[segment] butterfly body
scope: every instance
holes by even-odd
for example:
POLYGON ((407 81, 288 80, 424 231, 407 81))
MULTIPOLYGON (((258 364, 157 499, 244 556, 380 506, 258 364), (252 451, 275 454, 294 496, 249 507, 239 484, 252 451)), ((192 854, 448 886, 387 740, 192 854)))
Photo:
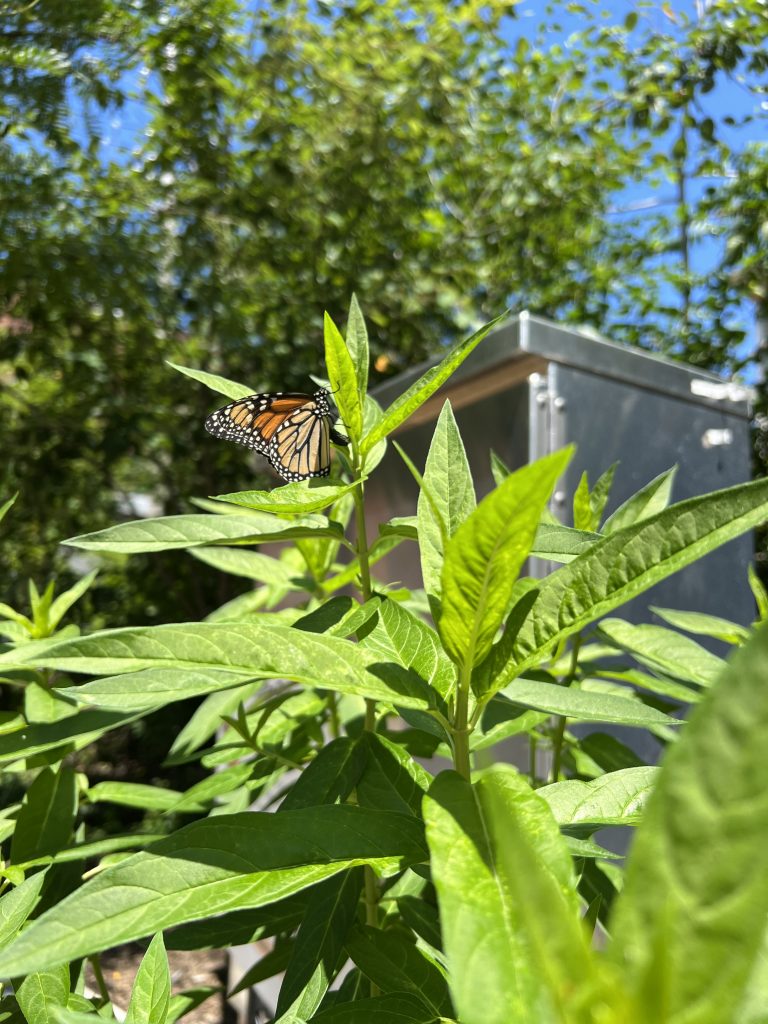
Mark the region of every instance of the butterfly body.
POLYGON ((328 390, 320 389, 313 396, 302 393, 272 393, 256 394, 242 398, 212 413, 205 421, 206 430, 214 436, 241 444, 262 454, 285 480, 294 481, 315 477, 327 476, 330 471, 330 441, 344 445, 348 441, 335 431, 333 425, 335 417, 331 411, 328 390))

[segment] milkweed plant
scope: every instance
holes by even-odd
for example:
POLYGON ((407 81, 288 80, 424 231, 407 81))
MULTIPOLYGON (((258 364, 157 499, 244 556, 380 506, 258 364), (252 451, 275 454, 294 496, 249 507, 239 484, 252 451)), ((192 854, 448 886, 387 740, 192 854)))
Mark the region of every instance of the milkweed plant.
MULTIPOLYGON (((367 394, 369 358, 365 321, 353 300, 345 336, 325 318, 326 374, 349 444, 335 455, 331 477, 197 500, 198 513, 125 523, 66 542, 95 555, 173 550, 254 582, 253 588, 199 622, 104 630, 83 634, 59 623, 93 577, 62 595, 32 590, 32 617, 0 605, 6 643, 0 661, 4 685, 26 688, 23 712, 0 719, 0 764, 31 781, 21 802, 1 809, 0 1011, 9 1024, 83 1024, 114 1019, 99 953, 129 940, 150 939, 127 1011, 128 1024, 171 1024, 212 992, 172 993, 166 949, 223 948, 268 939, 271 950, 234 984, 237 991, 275 974, 282 977, 274 1021, 321 1024, 762 1024, 768 1020, 768 798, 765 745, 768 728, 768 630, 674 609, 656 609, 661 625, 633 625, 613 615, 626 601, 768 518, 768 479, 669 504, 673 471, 654 479, 604 521, 611 471, 591 488, 585 477, 575 495, 573 527, 560 524, 547 512, 551 493, 574 453, 568 447, 512 472, 493 457, 495 488, 478 503, 451 405, 443 404, 423 468, 404 462, 421 487, 416 515, 373 525, 366 516, 366 487, 393 433, 450 377, 494 325, 494 321, 453 349, 384 410, 367 394), (179 734, 169 738, 167 763, 199 762, 208 774, 184 793, 117 780, 92 784, 72 766, 73 754, 109 732, 189 697, 200 701, 179 734), (169 834, 92 837, 83 811, 97 802, 155 811, 185 823, 169 834), (379 577, 383 557, 399 544, 411 545, 421 564, 424 591, 408 591, 379 577), (648 732, 664 747, 661 767, 645 763, 605 725, 648 732), (623 826, 635 833, 626 859, 602 844, 606 826, 623 826), (513 737, 528 771, 505 764, 499 745, 513 737), (557 567, 541 579, 520 575, 532 555, 557 567), (694 638, 699 635, 732 644, 733 656, 722 660, 694 638), (83 985, 88 961, 98 990, 83 985)), ((233 402, 254 390, 212 374, 175 367, 233 402)), ((761 619, 768 615, 767 596, 753 578, 761 619)))

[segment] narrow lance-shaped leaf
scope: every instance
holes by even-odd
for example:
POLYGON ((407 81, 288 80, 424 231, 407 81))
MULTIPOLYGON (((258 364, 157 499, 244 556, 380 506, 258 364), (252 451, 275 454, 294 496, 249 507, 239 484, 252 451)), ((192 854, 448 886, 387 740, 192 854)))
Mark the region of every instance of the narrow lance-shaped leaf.
POLYGON ((720 617, 699 612, 680 611, 675 609, 660 608, 651 606, 651 611, 663 620, 675 627, 694 634, 707 636, 732 644, 739 644, 749 637, 750 631, 741 625, 720 617))
POLYGON ((485 497, 478 507, 462 524, 450 540, 446 549, 442 580, 443 600, 439 629, 444 646, 454 660, 470 668, 486 656, 508 609, 515 582, 533 543, 542 510, 573 452, 573 448, 566 448, 518 470, 485 497))
POLYGON ((171 978, 169 964, 162 937, 162 933, 158 933, 153 939, 143 957, 135 978, 130 1001, 125 1018, 125 1024, 164 1024, 168 1015, 171 993, 171 978))
POLYGON ((452 1011, 445 974, 435 961, 416 945, 409 936, 400 930, 360 927, 353 932, 347 944, 349 956, 365 975, 383 992, 407 992, 419 998, 439 1017, 451 1017, 452 1011))
POLYGON ((768 519, 768 480, 758 480, 678 503, 662 512, 603 539, 566 566, 551 574, 513 610, 502 637, 478 670, 473 684, 483 691, 502 689, 512 678, 543 660, 556 644, 714 549, 768 519))
POLYGON ((25 922, 37 904, 45 877, 45 871, 40 871, 28 877, 16 887, 4 894, 0 900, 0 947, 7 945, 25 922))
POLYGON ((502 320, 507 316, 506 312, 485 325, 467 339, 458 345, 439 363, 431 368, 388 407, 383 416, 364 437, 361 448, 364 455, 399 426, 417 409, 427 401, 464 361, 485 336, 502 320))
POLYGON ((670 502, 673 482, 678 468, 674 466, 668 470, 660 474, 624 502, 603 524, 602 533, 608 534, 616 532, 657 514, 667 508, 670 502))
POLYGON ((367 391, 370 355, 369 354, 368 333, 364 318, 356 296, 353 294, 351 299, 345 339, 348 350, 354 365, 357 382, 357 387, 359 395, 365 395, 367 391))
POLYGON ((531 940, 531 916, 544 913, 539 926, 549 932, 549 957, 570 955, 569 973, 585 977, 589 962, 584 937, 579 935, 578 905, 570 857, 547 807, 513 770, 494 770, 472 786, 454 772, 440 774, 423 802, 433 877, 437 891, 451 990, 459 1018, 465 1024, 554 1024, 557 990, 541 968, 539 948, 531 940), (543 906, 534 891, 528 890, 530 869, 544 873, 552 906, 543 906), (516 861, 530 842, 536 843, 523 872, 516 861), (504 851, 510 842, 517 849, 504 851), (500 814, 499 803, 507 810, 500 814))
POLYGON ((126 554, 188 548, 219 543, 262 543, 306 537, 329 536, 341 536, 341 529, 322 515, 310 515, 290 520, 283 520, 267 513, 252 512, 248 516, 191 514, 132 521, 63 541, 67 545, 83 549, 126 554))
POLYGON ((218 816, 194 823, 94 877, 32 923, 0 953, 0 978, 22 975, 33 970, 44 970, 102 949, 177 925, 228 911, 262 906, 291 895, 343 870, 366 863, 381 871, 391 872, 426 858, 421 824, 410 816, 364 809, 350 805, 329 805, 273 814, 253 812, 218 816))
POLYGON ((434 694, 420 676, 395 664, 384 663, 377 653, 345 639, 259 623, 195 623, 110 631, 46 646, 36 658, 33 644, 26 663, 90 674, 128 673, 61 690, 80 701, 108 707, 133 708, 160 704, 221 689, 256 678, 282 678, 341 692, 352 693, 408 707, 425 709, 434 703, 434 694), (138 670, 145 670, 142 678, 132 678, 138 670))
POLYGON ((71 838, 77 807, 76 777, 73 768, 62 765, 55 771, 46 767, 41 771, 28 790, 17 818, 17 825, 11 845, 11 860, 16 863, 55 853, 67 844, 71 838))
POLYGON ((309 480, 288 483, 270 490, 254 490, 222 494, 215 497, 217 502, 227 502, 259 511, 282 515, 287 514, 318 512, 330 506, 360 484, 359 480, 349 484, 330 485, 319 480, 309 480))
POLYGON ((762 627, 751 641, 735 653, 725 671, 692 714, 681 739, 669 751, 629 858, 625 887, 613 918, 611 956, 621 966, 638 1006, 638 1019, 683 1024, 740 1023, 736 1014, 760 950, 768 909, 768 801, 765 784, 765 738, 768 727, 768 688, 765 684, 765 667, 768 662, 768 628, 762 627))
POLYGON ((417 514, 419 549, 424 586, 433 607, 433 617, 438 620, 442 593, 442 575, 445 544, 476 507, 475 493, 466 453, 450 404, 446 400, 437 422, 426 461, 423 480, 424 486, 419 495, 417 514))
POLYGON ((98 574, 96 569, 81 578, 70 588, 58 596, 52 603, 48 613, 48 626, 50 630, 54 630, 66 613, 92 585, 98 574))
POLYGON ((344 424, 352 440, 358 443, 362 436, 363 418, 361 395, 358 389, 356 370, 344 339, 331 318, 326 311, 324 318, 325 359, 334 400, 338 408, 344 424))
POLYGON ((203 384, 212 390, 227 397, 233 401, 253 394, 256 389, 220 376, 193 368, 185 367, 167 360, 168 365, 179 372, 203 384))
POLYGON ((599 628, 600 635, 635 657, 639 662, 662 674, 707 687, 724 667, 724 661, 690 638, 663 627, 647 624, 635 625, 618 618, 609 618, 601 621, 599 628))
POLYGON ((357 868, 326 880, 315 887, 310 896, 306 911, 299 928, 280 991, 276 1011, 277 1017, 289 1010, 308 1020, 316 1010, 341 965, 343 947, 349 930, 355 918, 362 887, 362 870, 357 868))

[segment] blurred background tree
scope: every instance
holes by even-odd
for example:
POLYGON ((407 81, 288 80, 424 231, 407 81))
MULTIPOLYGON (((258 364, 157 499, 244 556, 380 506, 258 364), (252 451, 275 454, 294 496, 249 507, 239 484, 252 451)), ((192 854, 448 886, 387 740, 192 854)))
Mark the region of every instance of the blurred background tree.
MULTIPOLYGON (((750 300, 766 313, 766 151, 742 140, 760 136, 766 86, 768 13, 762 0, 653 5, 553 3, 549 8, 506 0, 185 0, 23 0, 0 3, 0 428, 5 456, 2 494, 21 489, 4 549, 7 600, 18 601, 26 577, 76 571, 59 540, 147 512, 189 511, 189 497, 243 488, 253 473, 245 453, 207 438, 201 422, 216 401, 166 367, 167 359, 222 373, 262 389, 312 388, 308 375, 321 370, 321 314, 325 308, 341 320, 354 290, 369 318, 375 374, 386 375, 428 355, 507 306, 588 325, 614 337, 729 372, 753 366, 759 355, 749 340, 750 300), (728 98, 739 90, 739 114, 728 98)), ((156 556, 111 562, 96 593, 97 625, 195 619, 232 596, 229 582, 196 561, 156 556)))

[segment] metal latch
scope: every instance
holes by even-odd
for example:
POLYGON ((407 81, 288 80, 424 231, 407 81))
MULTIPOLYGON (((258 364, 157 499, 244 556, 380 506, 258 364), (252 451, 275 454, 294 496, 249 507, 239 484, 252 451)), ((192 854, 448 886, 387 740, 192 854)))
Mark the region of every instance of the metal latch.
POLYGON ((708 448, 731 445, 733 442, 733 431, 729 428, 711 428, 706 430, 702 436, 701 443, 704 448, 708 448))

